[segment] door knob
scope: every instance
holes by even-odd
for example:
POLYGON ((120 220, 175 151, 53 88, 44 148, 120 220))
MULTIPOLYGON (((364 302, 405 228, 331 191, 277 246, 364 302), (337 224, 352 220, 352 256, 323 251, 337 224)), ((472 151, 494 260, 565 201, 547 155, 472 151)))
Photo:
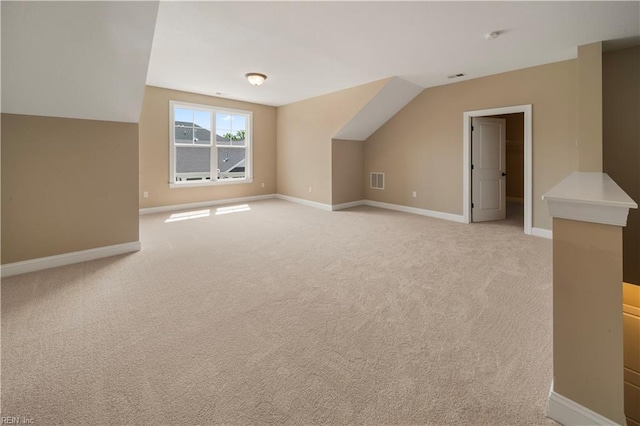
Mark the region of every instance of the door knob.
POLYGON ((504 172, 503 171, 501 175, 503 176, 506 176, 506 173, 504 172))

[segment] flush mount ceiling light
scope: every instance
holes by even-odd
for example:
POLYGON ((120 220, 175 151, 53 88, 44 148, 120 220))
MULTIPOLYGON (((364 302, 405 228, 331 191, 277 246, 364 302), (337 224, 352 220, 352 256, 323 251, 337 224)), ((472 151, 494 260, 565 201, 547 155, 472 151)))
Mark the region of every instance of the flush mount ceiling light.
POLYGON ((258 86, 262 84, 263 84, 267 77, 266 75, 259 73, 247 73, 245 75, 251 85, 258 86))
POLYGON ((493 32, 485 34, 485 39, 488 40, 492 40, 497 38, 500 34, 500 32, 496 31, 493 32))

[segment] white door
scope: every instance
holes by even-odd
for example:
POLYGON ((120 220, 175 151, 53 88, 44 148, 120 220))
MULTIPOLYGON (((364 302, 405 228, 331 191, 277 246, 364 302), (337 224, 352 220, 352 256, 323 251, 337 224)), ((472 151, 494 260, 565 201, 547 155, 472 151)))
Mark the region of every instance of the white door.
POLYGON ((506 219, 506 158, 505 119, 478 117, 472 119, 471 157, 472 161, 471 171, 472 179, 472 221, 477 222, 506 219))

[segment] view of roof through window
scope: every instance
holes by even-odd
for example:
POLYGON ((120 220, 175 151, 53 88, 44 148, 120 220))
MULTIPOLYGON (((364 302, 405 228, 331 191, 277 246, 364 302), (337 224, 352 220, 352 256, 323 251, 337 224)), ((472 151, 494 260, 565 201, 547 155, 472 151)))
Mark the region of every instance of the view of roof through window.
MULTIPOLYGON (((174 108, 174 125, 176 149, 176 173, 183 175, 187 180, 200 179, 204 176, 210 176, 211 169, 210 164, 212 139, 211 134, 212 125, 211 121, 212 115, 207 111, 183 108, 174 108)), ((225 113, 215 113, 215 144, 217 151, 217 179, 245 178, 246 145, 245 140, 247 120, 245 116, 225 113)))

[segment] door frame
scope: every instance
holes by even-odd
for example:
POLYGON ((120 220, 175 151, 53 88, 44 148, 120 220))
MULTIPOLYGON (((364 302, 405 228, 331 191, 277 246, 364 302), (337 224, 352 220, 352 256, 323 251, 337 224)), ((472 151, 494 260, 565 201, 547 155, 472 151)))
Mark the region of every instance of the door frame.
POLYGON ((465 223, 471 223, 471 138, 471 122, 473 117, 478 117, 516 113, 524 113, 524 233, 528 235, 532 235, 532 125, 532 104, 519 105, 463 112, 463 219, 465 223))

